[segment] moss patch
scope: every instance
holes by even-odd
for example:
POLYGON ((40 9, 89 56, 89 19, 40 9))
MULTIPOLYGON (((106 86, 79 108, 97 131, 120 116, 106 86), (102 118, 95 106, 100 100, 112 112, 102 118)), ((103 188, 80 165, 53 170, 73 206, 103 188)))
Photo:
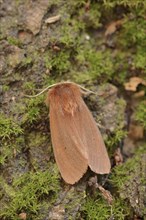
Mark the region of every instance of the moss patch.
POLYGON ((142 101, 136 109, 135 112, 135 117, 136 121, 137 121, 143 126, 144 126, 145 129, 146 127, 146 101, 142 101))
POLYGON ((146 144, 138 149, 133 157, 134 158, 129 159, 123 164, 115 167, 111 177, 111 180, 114 185, 118 190, 122 199, 127 199, 133 208, 134 208, 134 212, 138 215, 142 217, 144 216, 146 210, 145 209, 145 187, 146 183, 145 176, 145 170, 146 150, 146 144))
POLYGON ((26 212, 29 219, 33 219, 33 217, 37 216, 41 207, 42 207, 40 201, 41 200, 43 199, 48 201, 48 208, 55 200, 60 187, 59 186, 58 177, 58 173, 55 168, 54 169, 53 167, 48 170, 44 172, 40 172, 32 173, 34 172, 29 172, 14 180, 14 181, 11 187, 6 184, 8 183, 3 183, 1 186, 2 190, 5 191, 6 194, 8 198, 9 202, 6 199, 5 203, 3 200, 2 208, 1 211, 0 216, 6 219, 15 219, 13 220, 19 219, 18 216, 21 212, 26 212))
POLYGON ((116 220, 124 220, 126 216, 129 216, 130 212, 129 208, 126 205, 126 203, 119 199, 116 199, 114 200, 112 205, 108 205, 107 201, 104 200, 100 194, 99 192, 94 199, 92 198, 87 198, 85 203, 83 207, 82 206, 82 210, 85 216, 84 215, 84 219, 91 220, 103 220, 113 218, 116 220))
POLYGON ((42 104, 43 103, 44 103, 44 107, 45 107, 44 98, 43 94, 42 96, 39 96, 35 98, 29 98, 25 99, 26 106, 25 110, 25 114, 23 116, 23 120, 22 120, 23 122, 21 123, 27 123, 31 124, 36 121, 40 119, 42 117, 41 112, 43 111, 42 104))
POLYGON ((15 122, 14 122, 12 118, 7 118, 4 114, 0 114, 0 138, 4 140, 4 139, 9 138, 12 136, 16 136, 23 133, 23 129, 15 122))

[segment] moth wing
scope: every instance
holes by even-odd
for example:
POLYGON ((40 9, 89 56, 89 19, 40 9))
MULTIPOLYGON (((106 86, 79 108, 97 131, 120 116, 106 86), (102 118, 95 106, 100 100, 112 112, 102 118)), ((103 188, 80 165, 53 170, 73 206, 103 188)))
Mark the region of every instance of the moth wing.
POLYGON ((71 114, 67 114, 63 115, 63 113, 57 109, 53 109, 50 105, 50 121, 51 135, 54 153, 57 165, 63 178, 67 183, 72 184, 73 184, 79 180, 83 175, 86 171, 88 167, 87 153, 84 144, 81 139, 79 129, 78 130, 79 118, 80 116, 76 113, 73 117, 71 114))
POLYGON ((88 164, 92 171, 99 174, 106 174, 110 172, 111 166, 110 162, 105 145, 103 139, 99 130, 93 117, 91 113, 87 107, 85 103, 83 103, 82 111, 80 113, 80 121, 83 123, 81 127, 80 133, 82 136, 83 141, 86 148, 87 153, 88 157, 88 164))

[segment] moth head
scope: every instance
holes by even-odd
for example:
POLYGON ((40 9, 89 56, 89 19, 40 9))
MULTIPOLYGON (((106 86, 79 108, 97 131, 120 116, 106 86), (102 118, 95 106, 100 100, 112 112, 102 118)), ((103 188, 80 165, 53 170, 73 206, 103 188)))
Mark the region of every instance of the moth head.
POLYGON ((72 83, 65 82, 67 83, 61 83, 55 86, 51 89, 49 90, 46 103, 51 105, 54 106, 60 106, 62 112, 71 114, 73 115, 75 111, 79 108, 80 103, 81 95, 80 87, 76 84, 72 83))

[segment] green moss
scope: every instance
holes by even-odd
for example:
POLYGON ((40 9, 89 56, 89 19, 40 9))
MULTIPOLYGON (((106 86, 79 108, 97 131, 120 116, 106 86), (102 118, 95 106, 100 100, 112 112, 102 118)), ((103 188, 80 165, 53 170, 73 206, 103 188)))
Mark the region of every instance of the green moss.
POLYGON ((21 127, 15 122, 11 119, 13 118, 8 118, 3 114, 1 112, 0 117, 0 138, 4 140, 4 139, 9 138, 12 136, 16 136, 23 133, 23 131, 21 127))
POLYGON ((21 47, 22 44, 20 40, 16 38, 10 36, 6 38, 8 39, 7 40, 10 45, 14 45, 20 47, 21 47))
MULTIPOLYGON (((70 220, 72 220, 75 215, 76 210, 80 209, 79 208, 79 205, 82 205, 84 202, 85 196, 86 198, 86 193, 83 186, 82 190, 79 185, 77 186, 77 187, 72 187, 68 192, 64 201, 65 205, 65 217, 63 218, 70 220), (78 190, 78 186, 79 186, 80 189, 78 190), (69 201, 71 202, 68 202, 69 201)), ((78 219, 77 217, 76 215, 76 219, 78 219)))
POLYGON ((126 138, 127 132, 119 128, 117 128, 110 137, 109 135, 108 138, 105 140, 106 144, 106 145, 112 152, 113 154, 113 150, 118 146, 116 145, 119 144, 121 140, 122 141, 125 136, 126 138))
POLYGON ((137 164, 139 160, 138 156, 137 156, 132 159, 128 159, 126 163, 122 164, 123 165, 116 166, 111 177, 111 180, 115 187, 116 186, 119 190, 120 192, 123 188, 126 182, 130 180, 131 176, 126 174, 130 173, 134 173, 132 172, 137 168, 137 164))
POLYGON ((56 31, 55 29, 56 34, 51 37, 51 41, 59 43, 63 48, 74 49, 76 48, 78 44, 78 40, 80 39, 80 35, 85 28, 85 22, 83 18, 84 13, 83 4, 84 6, 84 1, 78 1, 74 2, 70 1, 71 2, 67 2, 62 6, 64 7, 60 7, 61 21, 62 23, 56 31))
POLYGON ((8 85, 4 85, 3 84, 2 89, 3 92, 7 92, 10 88, 8 85))
MULTIPOLYGON (((27 122, 31 124, 36 121, 40 119, 41 117, 41 112, 43 108, 42 107, 42 103, 44 103, 44 97, 45 96, 41 95, 35 98, 27 98, 26 101, 26 107, 25 112, 26 112, 23 117, 23 123, 26 123, 27 122)), ((45 107, 45 104, 44 105, 45 107)))
POLYGON ((118 84, 122 84, 122 86, 125 82, 125 81, 127 78, 129 71, 129 63, 126 61, 129 60, 130 55, 128 51, 127 52, 120 50, 122 51, 117 50, 115 53, 115 56, 113 60, 114 73, 113 76, 114 81, 118 83, 118 84))
MULTIPOLYGON (((138 71, 140 75, 140 73, 145 74, 146 66, 146 48, 145 50, 146 41, 145 34, 146 22, 144 18, 145 16, 146 7, 146 3, 142 0, 132 1, 123 0, 123 1, 118 0, 114 1, 110 0, 105 0, 102 9, 104 8, 105 15, 106 14, 110 13, 109 14, 115 21, 119 19, 116 17, 115 19, 115 11, 114 11, 117 6, 119 6, 119 11, 121 8, 121 17, 123 17, 123 21, 119 30, 115 32, 112 36, 112 41, 114 46, 115 45, 116 46, 116 50, 112 50, 114 51, 113 58, 113 79, 116 83, 121 84, 123 84, 127 78, 132 75, 133 71, 138 71), (125 5, 128 10, 128 11, 123 10, 125 11, 122 12, 122 8, 125 8, 125 5)), ((106 16, 101 15, 101 16, 105 17, 106 16)))
POLYGON ((4 38, 4 37, 3 33, 0 33, 0 40, 3 40, 4 38))
POLYGON ((79 72, 74 75, 73 77, 77 82, 82 83, 86 81, 93 81, 98 79, 105 82, 109 79, 110 79, 113 73, 113 65, 111 57, 109 52, 95 51, 94 49, 90 48, 80 48, 76 57, 77 64, 77 68, 83 72, 79 72), (85 69, 84 70, 84 71, 81 70, 85 69))
POLYGON ((6 163, 7 159, 8 158, 12 157, 13 153, 13 149, 10 143, 5 141, 4 140, 1 144, 0 149, 0 165, 4 165, 6 163))
POLYGON ((85 204, 82 208, 82 210, 85 216, 84 215, 84 219, 89 220, 103 220, 112 218, 116 220, 124 220, 126 216, 128 216, 130 213, 130 211, 127 206, 126 203, 119 199, 115 199, 112 204, 113 205, 109 205, 105 199, 99 194, 98 193, 95 199, 87 197, 85 204))
POLYGON ((29 160, 31 164, 31 168, 32 166, 34 170, 44 170, 48 169, 49 164, 48 163, 48 162, 53 154, 51 145, 50 140, 50 136, 46 135, 48 134, 43 135, 42 132, 34 131, 32 132, 30 132, 27 137, 26 140, 28 144, 27 143, 27 147, 29 150, 29 160))
POLYGON ((126 105, 126 103, 124 99, 118 99, 116 102, 116 119, 115 123, 117 123, 113 126, 115 126, 115 130, 109 135, 108 136, 105 141, 110 153, 113 154, 113 152, 117 146, 127 135, 127 131, 125 129, 124 131, 125 121, 125 117, 124 113, 126 105))
POLYGON ((110 7, 112 8, 116 6, 116 5, 129 6, 130 8, 134 7, 137 8, 138 6, 146 8, 146 2, 142 0, 136 0, 132 1, 126 0, 105 0, 103 1, 105 6, 106 7, 110 7))
POLYGON ((34 82, 27 82, 23 84, 23 89, 27 91, 28 92, 33 91, 35 89, 35 85, 34 82))
POLYGON ((15 156, 16 155, 20 153, 22 149, 22 146, 24 146, 24 139, 23 135, 19 135, 19 137, 12 137, 9 139, 5 139, 1 141, 0 150, 0 165, 2 165, 2 166, 12 162, 11 160, 14 160, 15 156))
POLYGON ((145 37, 145 31, 146 22, 143 18, 143 17, 136 18, 132 20, 132 19, 130 20, 128 16, 127 16, 123 25, 123 29, 122 29, 120 37, 122 37, 123 41, 121 41, 126 48, 131 46, 132 45, 138 45, 140 46, 145 45, 146 40, 145 37))
POLYGON ((116 187, 118 192, 119 192, 121 198, 128 201, 136 214, 139 216, 143 217, 145 214, 145 192, 144 194, 146 182, 145 175, 145 170, 146 150, 146 145, 142 145, 144 146, 138 146, 138 148, 135 152, 134 157, 130 158, 123 164, 115 167, 112 173, 111 180, 112 184, 116 187))
POLYGON ((26 67, 34 62, 34 58, 29 56, 25 57, 24 57, 21 63, 21 67, 26 67))
POLYGON ((42 143, 46 141, 47 137, 42 135, 41 131, 40 133, 32 132, 28 135, 29 144, 29 148, 34 147, 36 148, 37 146, 41 146, 42 143))
POLYGON ((59 74, 69 71, 70 67, 71 69, 70 56, 70 51, 66 51, 64 50, 60 51, 56 53, 52 54, 51 58, 47 52, 44 58, 46 68, 50 70, 50 71, 54 71, 59 74))
POLYGON ((50 205, 55 202, 57 194, 58 193, 60 188, 59 185, 58 177, 58 173, 55 168, 51 167, 50 170, 48 170, 44 172, 38 172, 34 173, 32 172, 27 173, 16 179, 14 181, 12 185, 13 188, 9 187, 6 183, 1 186, 7 195, 9 199, 10 200, 3 203, 0 215, 0 217, 2 217, 5 219, 14 219, 14 220, 18 219, 18 216, 21 211, 26 212, 27 214, 28 219, 33 219, 38 215, 40 207, 41 207, 41 200, 46 198, 48 202, 50 205), (9 190, 7 189, 12 188, 9 190), (34 216, 34 218, 31 217, 34 216))
POLYGON ((92 28, 96 29, 102 26, 100 21, 101 15, 101 13, 100 4, 98 4, 94 2, 92 2, 92 4, 90 6, 90 10, 87 10, 86 14, 85 15, 85 11, 84 7, 81 11, 82 13, 82 15, 86 24, 85 23, 85 27, 86 29, 91 27, 92 28))
MULTIPOLYGON (((42 90, 50 85, 53 85, 54 84, 58 82, 51 77, 47 75, 44 75, 43 78, 43 86, 42 90)), ((47 92, 47 91, 46 90, 46 92, 47 92)))
POLYGON ((85 26, 83 22, 78 22, 77 20, 71 19, 69 17, 69 19, 65 21, 65 23, 60 29, 61 33, 62 33, 59 39, 60 43, 64 45, 67 48, 74 48, 72 47, 76 48, 78 40, 78 35, 84 27, 85 26))
POLYGON ((146 101, 142 101, 138 106, 135 111, 135 117, 136 121, 140 122, 141 125, 145 127, 143 128, 146 128, 146 101))
MULTIPOLYGON (((56 53, 56 52, 50 50, 48 55, 45 56, 44 60, 46 68, 52 71, 60 74, 68 72, 72 72, 72 76, 76 71, 76 76, 72 78, 77 82, 92 81, 96 78, 100 80, 104 78, 107 80, 111 79, 113 75, 117 82, 123 83, 127 75, 128 70, 131 66, 128 62, 127 51, 127 47, 133 49, 133 45, 137 44, 141 45, 142 41, 144 45, 145 31, 145 19, 142 17, 144 13, 140 12, 145 8, 145 4, 143 1, 139 0, 132 2, 125 0, 121 1, 117 0, 116 1, 108 0, 103 1, 103 3, 91 2, 89 7, 90 9, 86 11, 85 9, 86 1, 82 0, 84 1, 79 1, 66 3, 62 4, 61 0, 51 4, 59 6, 59 12, 61 15, 61 25, 53 29, 53 33, 50 37, 50 41, 51 43, 55 42, 61 49, 61 51, 56 53), (88 32, 88 28, 96 29, 101 26, 106 16, 104 15, 108 14, 108 7, 112 8, 114 9, 117 5, 129 7, 130 13, 126 11, 121 13, 121 17, 124 14, 125 21, 122 27, 117 35, 116 44, 119 46, 117 55, 115 56, 115 60, 110 58, 111 56, 111 50, 107 53, 106 51, 102 52, 98 51, 96 55, 95 45, 99 44, 102 39, 103 44, 105 40, 98 36, 98 43, 94 35, 90 42, 90 48, 86 49, 86 40, 82 38, 88 32), (83 65, 81 62, 81 69, 75 67, 76 54, 79 59, 83 60, 83 65), (81 47, 82 52, 77 49, 81 47), (93 39, 96 41, 92 44, 93 39), (118 56, 122 58, 117 59, 118 56), (121 57, 121 53, 124 55, 121 57), (105 65, 103 64, 105 59, 105 65)), ((132 67, 145 69, 145 53, 143 48, 141 47, 133 53, 129 52, 133 55, 132 63, 132 67)), ((37 63, 38 55, 36 61, 34 55, 33 58, 28 58, 24 59, 24 64, 30 64, 32 61, 37 63)), ((80 61, 78 66, 80 67, 80 61)), ((112 17, 112 10, 111 15, 112 17)))
POLYGON ((141 69, 143 73, 146 73, 146 50, 142 49, 144 48, 141 48, 137 49, 137 51, 133 59, 133 68, 137 69, 141 69))
MULTIPOLYGON (((61 25, 56 29, 54 34, 50 37, 51 42, 53 42, 60 47, 60 51, 50 51, 45 53, 44 58, 44 62, 47 69, 54 73, 59 74, 71 72, 73 76, 79 66, 79 70, 81 65, 83 70, 85 65, 89 67, 82 77, 82 69, 80 78, 84 78, 84 77, 89 79, 90 77, 95 79, 97 76, 102 74, 102 79, 107 73, 108 79, 111 74, 112 64, 109 54, 97 52, 90 46, 90 48, 84 48, 85 32, 83 37, 82 33, 86 30, 85 29, 93 25, 95 29, 101 25, 99 21, 101 14, 98 4, 91 4, 89 12, 85 14, 85 10, 84 6, 85 2, 79 3, 81 4, 73 3, 66 3, 62 9, 60 9, 60 14, 64 14, 61 18, 62 25, 61 25), (81 63, 79 59, 80 59, 81 55, 84 60, 84 63, 81 63), (75 14, 72 14, 73 8, 77 9, 75 14), (67 12, 70 8, 70 13, 67 12), (76 68, 76 61, 78 62, 76 68), (103 64, 103 60, 106 62, 103 64), (79 50, 80 47, 80 52, 79 50)), ((84 81, 82 80, 74 79, 79 77, 70 77, 77 81, 84 81)))

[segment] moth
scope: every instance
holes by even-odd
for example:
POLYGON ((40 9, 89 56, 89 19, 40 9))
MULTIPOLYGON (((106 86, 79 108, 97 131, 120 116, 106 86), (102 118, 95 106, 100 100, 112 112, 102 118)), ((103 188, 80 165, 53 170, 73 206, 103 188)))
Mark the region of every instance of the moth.
POLYGON ((82 91, 80 86, 74 83, 70 82, 65 82, 56 84, 49 90, 46 101, 46 104, 49 105, 50 113, 50 126, 53 149, 56 161, 57 164, 62 177, 66 183, 74 184, 80 180, 87 170, 88 165, 92 171, 98 174, 109 174, 111 166, 110 162, 104 142, 100 132, 92 115, 85 103, 82 97, 82 91))

